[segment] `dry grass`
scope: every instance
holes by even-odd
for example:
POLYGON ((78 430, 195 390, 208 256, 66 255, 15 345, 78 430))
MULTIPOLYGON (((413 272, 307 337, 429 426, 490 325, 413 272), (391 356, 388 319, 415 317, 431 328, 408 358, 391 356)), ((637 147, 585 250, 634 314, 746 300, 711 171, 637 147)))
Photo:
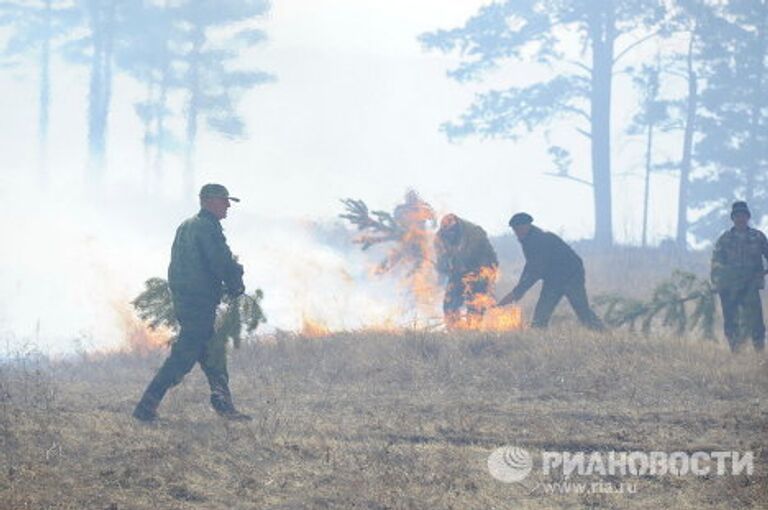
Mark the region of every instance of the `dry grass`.
POLYGON ((285 336, 268 343, 252 343, 231 354, 232 385, 238 405, 256 417, 249 425, 220 421, 208 407, 205 379, 197 368, 161 406, 162 420, 152 427, 133 422, 129 413, 162 357, 117 356, 54 363, 28 355, 0 366, 0 508, 113 509, 202 508, 220 509, 369 508, 489 509, 528 508, 766 508, 768 502, 767 406, 768 362, 750 351, 733 357, 723 346, 665 338, 645 338, 621 333, 595 335, 574 328, 504 335, 472 334, 343 334, 320 340, 285 336), (486 458, 495 447, 515 443, 536 453, 542 450, 754 450, 756 473, 750 477, 636 477, 637 494, 546 495, 535 486, 546 479, 535 471, 524 484, 505 484, 489 476, 486 458))

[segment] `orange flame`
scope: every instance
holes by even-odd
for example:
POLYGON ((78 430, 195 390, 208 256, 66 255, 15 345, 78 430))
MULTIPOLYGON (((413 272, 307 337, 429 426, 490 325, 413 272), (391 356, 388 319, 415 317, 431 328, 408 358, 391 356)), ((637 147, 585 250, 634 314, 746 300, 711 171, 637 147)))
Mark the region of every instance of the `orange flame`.
MULTIPOLYGON (((383 275, 402 263, 410 268, 409 272, 399 274, 399 284, 409 292, 412 302, 407 309, 416 312, 416 323, 412 326, 417 328, 424 320, 435 316, 445 291, 438 283, 437 273, 434 261, 436 257, 434 245, 436 216, 432 208, 416 194, 394 210, 394 219, 405 231, 399 239, 390 239, 396 243, 385 259, 372 270, 372 275, 383 275)), ((516 306, 497 308, 493 290, 500 271, 495 267, 483 267, 478 272, 467 275, 461 280, 464 288, 466 314, 455 312, 444 317, 445 325, 448 330, 510 331, 518 330, 523 327, 522 309, 516 306)), ((402 331, 403 327, 388 323, 382 327, 370 326, 388 331, 402 331)), ((448 215, 442 220, 451 219, 456 222, 455 215, 448 215)))
POLYGON ((409 268, 400 278, 400 284, 408 293, 413 302, 408 305, 409 309, 414 308, 419 316, 426 317, 433 315, 436 307, 440 300, 440 291, 433 265, 434 255, 434 234, 433 230, 436 219, 435 213, 429 205, 414 194, 406 202, 395 209, 394 218, 398 224, 405 231, 388 254, 385 260, 374 269, 373 274, 378 275, 386 273, 401 263, 409 268))
POLYGON ((300 335, 312 338, 320 338, 330 336, 331 331, 326 324, 321 321, 315 320, 303 315, 300 335))
MULTIPOLYGON (((523 328, 522 311, 518 307, 497 308, 492 287, 499 273, 496 267, 483 268, 475 274, 469 276, 461 283, 474 291, 465 293, 465 306, 467 313, 444 317, 441 306, 446 289, 439 283, 436 259, 437 217, 434 210, 414 192, 409 192, 404 202, 396 207, 392 215, 386 215, 386 228, 381 228, 371 219, 372 228, 364 226, 352 242, 361 244, 364 250, 370 247, 387 245, 384 260, 370 266, 368 274, 370 278, 386 275, 403 290, 395 292, 406 299, 395 301, 383 300, 365 308, 365 312, 355 316, 348 316, 347 306, 358 306, 362 304, 341 291, 339 295, 344 310, 336 313, 334 307, 313 308, 297 295, 298 307, 301 314, 297 333, 303 336, 313 338, 327 337, 346 325, 351 325, 354 331, 397 333, 412 330, 434 330, 447 329, 491 331, 510 331, 523 328)), ((345 272, 346 280, 355 280, 345 272)), ((317 271, 326 271, 322 266, 317 271)), ((366 296, 366 304, 371 305, 366 296)))
POLYGON ((119 322, 118 324, 124 335, 124 345, 118 350, 139 354, 144 356, 167 347, 173 336, 173 332, 166 327, 160 327, 153 329, 143 322, 127 304, 123 302, 114 302, 113 307, 119 322))
POLYGON ((468 331, 470 330, 488 332, 507 332, 521 330, 523 327, 523 319, 522 310, 519 306, 514 305, 501 308, 491 308, 487 310, 481 315, 473 315, 469 314, 460 318, 451 324, 451 329, 468 331))
POLYGON ((448 318, 448 329, 463 330, 473 330, 493 332, 503 332, 519 330, 523 327, 522 309, 518 306, 496 307, 496 300, 493 294, 494 285, 500 273, 497 267, 482 267, 479 272, 467 274, 462 280, 465 293, 469 298, 466 303, 468 311, 465 316, 457 315, 448 318), (484 290, 473 292, 473 288, 479 288, 484 290))

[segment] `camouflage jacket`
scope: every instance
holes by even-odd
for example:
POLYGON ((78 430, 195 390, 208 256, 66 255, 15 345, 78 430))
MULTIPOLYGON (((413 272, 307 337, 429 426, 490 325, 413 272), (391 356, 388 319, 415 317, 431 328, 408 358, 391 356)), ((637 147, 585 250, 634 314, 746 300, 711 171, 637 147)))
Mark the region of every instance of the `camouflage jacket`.
POLYGON ((435 249, 437 256, 437 268, 439 272, 452 278, 460 278, 467 274, 479 272, 481 268, 488 267, 494 268, 498 267, 498 259, 485 231, 479 226, 462 219, 458 219, 460 230, 459 242, 454 245, 443 241, 439 234, 435 240, 435 249))
POLYGON ((206 210, 202 209, 199 213, 183 222, 177 229, 171 253, 171 260, 168 270, 168 283, 173 294, 205 300, 215 304, 219 303, 225 290, 230 294, 239 295, 244 289, 242 280, 243 268, 235 259, 226 242, 221 225, 217 218, 206 210))
POLYGON ((511 294, 515 299, 520 299, 537 281, 542 280, 554 283, 565 282, 576 275, 583 274, 584 269, 582 260, 568 244, 555 234, 541 230, 533 225, 528 234, 522 239, 521 243, 526 263, 518 283, 511 294))
POLYGON ((768 259, 768 240, 761 231, 748 227, 743 234, 732 228, 722 234, 717 241, 712 254, 711 267, 711 280, 717 290, 742 287, 748 285, 753 284, 760 288, 764 288, 764 269, 763 258, 768 259))

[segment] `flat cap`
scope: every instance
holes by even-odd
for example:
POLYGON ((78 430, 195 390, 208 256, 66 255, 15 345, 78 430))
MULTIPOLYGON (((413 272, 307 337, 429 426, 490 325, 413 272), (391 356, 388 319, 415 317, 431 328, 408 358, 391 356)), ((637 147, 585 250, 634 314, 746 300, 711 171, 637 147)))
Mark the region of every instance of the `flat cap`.
POLYGON ((533 217, 527 213, 523 212, 520 212, 513 215, 509 221, 509 226, 512 227, 520 225, 525 225, 533 223, 533 217))

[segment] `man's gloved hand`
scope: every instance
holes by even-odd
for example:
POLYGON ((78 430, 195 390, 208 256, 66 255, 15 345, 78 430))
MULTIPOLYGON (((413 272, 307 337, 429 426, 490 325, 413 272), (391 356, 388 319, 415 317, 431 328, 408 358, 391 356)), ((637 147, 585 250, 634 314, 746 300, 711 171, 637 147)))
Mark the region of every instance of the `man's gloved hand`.
POLYGON ((227 290, 227 294, 232 298, 236 298, 244 294, 245 292, 245 288, 244 284, 240 283, 237 287, 230 289, 227 290))
POLYGON ((233 277, 231 282, 227 284, 227 293, 231 298, 235 298, 245 293, 245 287, 243 281, 244 267, 240 264, 235 261, 235 266, 233 272, 233 277))

